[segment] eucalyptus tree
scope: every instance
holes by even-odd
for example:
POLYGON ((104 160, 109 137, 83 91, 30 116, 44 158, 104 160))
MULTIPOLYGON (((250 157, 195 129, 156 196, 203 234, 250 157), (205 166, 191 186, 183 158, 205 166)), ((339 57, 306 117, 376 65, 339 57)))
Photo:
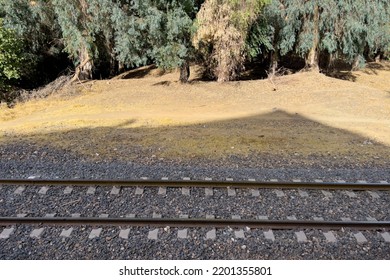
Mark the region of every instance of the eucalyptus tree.
POLYGON ((119 5, 115 6, 112 16, 115 28, 115 49, 117 53, 117 57, 120 62, 130 67, 139 66, 151 62, 155 63, 159 67, 165 69, 180 68, 180 81, 185 82, 189 79, 189 64, 194 52, 191 42, 191 38, 193 23, 196 13, 196 8, 200 1, 188 0, 134 0, 132 1, 120 1, 119 5))
POLYGON ((6 93, 9 89, 10 83, 13 79, 19 79, 23 61, 22 54, 22 42, 14 31, 3 26, 3 21, 0 17, 0 102, 7 99, 6 97, 6 93))
POLYGON ((366 57, 384 51, 388 48, 390 38, 388 24, 390 20, 390 2, 385 0, 282 0, 273 0, 273 4, 268 6, 265 12, 269 22, 273 27, 273 39, 275 51, 279 51, 282 56, 290 52, 294 52, 304 59, 308 69, 319 71, 320 57, 328 57, 330 63, 336 58, 341 59, 356 67, 363 62, 366 57))
POLYGON ((89 6, 88 0, 52 0, 57 17, 62 33, 62 39, 65 46, 65 50, 74 61, 77 66, 74 78, 81 79, 87 79, 92 78, 93 64, 93 59, 97 57, 97 47, 95 41, 95 34, 92 32, 91 23, 94 17, 88 12, 89 6))
POLYGON ((152 0, 150 1, 145 1, 149 7, 145 11, 144 18, 147 25, 148 43, 150 46, 151 56, 159 68, 160 67, 164 69, 180 68, 180 82, 187 82, 190 74, 189 62, 193 56, 194 52, 191 41, 193 23, 196 13, 196 8, 194 0, 152 0))
POLYGON ((56 20, 56 16, 51 1, 46 1, 42 0, 32 1, 19 0, 7 1, 3 0, 1 6, 4 23, 4 27, 11 29, 15 32, 16 36, 22 40, 23 46, 23 62, 24 66, 21 70, 21 75, 26 84, 30 84, 30 86, 37 86, 52 79, 56 71, 56 64, 61 61, 61 52, 63 48, 61 40, 61 32, 56 20), (54 61, 48 66, 47 60, 54 61))
POLYGON ((204 56, 211 74, 216 77, 219 82, 227 81, 236 79, 239 75, 243 67, 246 57, 246 45, 248 34, 252 25, 258 18, 265 4, 270 1, 264 0, 245 0, 241 1, 235 0, 206 0, 198 13, 196 24, 197 30, 194 37, 193 42, 195 46, 204 56))

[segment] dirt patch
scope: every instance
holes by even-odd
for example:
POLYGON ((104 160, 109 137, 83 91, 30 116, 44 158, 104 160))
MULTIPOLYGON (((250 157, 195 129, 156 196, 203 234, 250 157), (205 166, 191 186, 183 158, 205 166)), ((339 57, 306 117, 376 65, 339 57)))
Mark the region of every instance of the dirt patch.
MULTIPOLYGON (((129 160, 141 157, 151 157, 169 159, 189 159, 193 158, 222 159, 233 155, 245 157, 251 155, 300 156, 309 160, 314 156, 330 158, 351 158, 361 161, 386 161, 390 155, 390 75, 388 63, 371 71, 367 69, 354 74, 356 83, 327 77, 321 74, 301 73, 276 78, 273 84, 266 80, 234 82, 222 84, 199 81, 196 75, 191 76, 192 83, 184 85, 177 82, 178 72, 163 73, 152 67, 141 69, 139 73, 133 71, 115 79, 103 81, 95 81, 77 86, 78 94, 51 96, 43 100, 36 100, 21 104, 12 109, 0 108, 0 142, 4 144, 21 141, 29 141, 34 144, 51 146, 92 158, 129 160)), ((197 73, 195 68, 191 73, 197 73)))

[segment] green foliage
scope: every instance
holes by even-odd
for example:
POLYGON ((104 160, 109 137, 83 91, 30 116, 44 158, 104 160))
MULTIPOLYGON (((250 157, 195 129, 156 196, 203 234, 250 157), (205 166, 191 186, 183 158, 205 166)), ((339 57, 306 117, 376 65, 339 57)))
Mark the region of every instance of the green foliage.
MULTIPOLYGON (((197 29, 193 40, 194 46, 203 54, 206 69, 221 82, 237 79, 242 69, 247 55, 246 52, 248 44, 247 40, 249 32, 252 26, 260 16, 260 12, 263 7, 269 1, 265 0, 247 0, 243 1, 231 0, 206 0, 198 14, 196 23, 197 29)), ((250 44, 256 41, 255 35, 251 41, 249 39, 249 49, 253 48, 250 44)), ((263 37, 259 32, 258 41, 260 42, 263 37)))
POLYGON ((172 0, 136 0, 134 1, 123 1, 122 5, 118 5, 114 8, 112 16, 115 28, 115 48, 117 55, 119 61, 131 67, 145 64, 149 61, 154 61, 160 68, 169 69, 181 66, 186 60, 190 58, 193 52, 191 44, 192 19, 195 15, 196 7, 194 0, 186 0, 182 1, 172 0))
POLYGON ((334 58, 342 59, 350 63, 361 63, 366 58, 386 50, 390 44, 390 30, 388 26, 390 19, 390 3, 386 0, 373 0, 369 1, 363 0, 309 0, 305 1, 297 0, 273 0, 272 4, 266 7, 265 14, 273 29, 274 48, 283 55, 294 52, 306 60, 312 51, 317 53, 316 57, 319 58, 321 54, 334 58))
POLYGON ((190 40, 191 36, 192 18, 195 14, 195 4, 193 0, 180 1, 172 0, 130 0, 117 1, 105 0, 52 0, 61 30, 65 49, 78 65, 89 59, 93 62, 93 67, 105 66, 109 64, 112 69, 111 74, 115 74, 118 70, 113 67, 121 65, 125 65, 129 67, 135 67, 143 65, 149 62, 154 62, 161 68, 172 68, 180 66, 188 59, 191 53, 191 47, 190 40))
POLYGON ((158 66, 164 69, 170 69, 182 66, 191 56, 193 52, 191 41, 191 34, 193 23, 191 16, 195 14, 195 8, 193 0, 178 1, 174 0, 161 0, 157 1, 150 1, 149 7, 146 11, 144 18, 147 23, 148 43, 151 47, 151 55, 158 66))
POLYGON ((15 31, 18 37, 23 40, 23 51, 25 60, 23 70, 21 74, 23 80, 32 87, 40 85, 51 80, 55 73, 60 70, 55 70, 57 63, 61 64, 57 58, 61 57, 61 52, 63 47, 61 43, 61 33, 59 28, 51 1, 38 0, 36 1, 15 0, 13 1, 3 1, 2 7, 4 15, 4 26, 15 31), (48 61, 53 62, 48 65, 48 61))
POLYGON ((266 18, 262 14, 252 26, 247 37, 246 44, 246 53, 249 59, 253 59, 264 53, 275 50, 272 43, 272 37, 273 31, 272 26, 268 25, 266 18))
POLYGON ((150 48, 146 40, 147 32, 147 23, 143 17, 144 12, 148 8, 142 0, 135 0, 133 1, 120 1, 115 5, 114 5, 111 17, 113 23, 114 31, 115 51, 118 61, 130 67, 135 67, 146 64, 150 57, 150 48))
POLYGON ((2 91, 3 93, 9 89, 10 82, 14 79, 20 78, 21 65, 23 60, 22 57, 22 43, 14 31, 3 27, 2 21, 0 18, 0 95, 0 102, 3 97, 1 93, 2 91))

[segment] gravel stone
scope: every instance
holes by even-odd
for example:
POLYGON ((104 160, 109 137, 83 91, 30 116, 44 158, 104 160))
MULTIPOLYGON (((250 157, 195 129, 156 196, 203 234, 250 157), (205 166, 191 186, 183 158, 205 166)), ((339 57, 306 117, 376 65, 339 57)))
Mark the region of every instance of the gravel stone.
MULTIPOLYGON (((361 231, 366 242, 358 242, 355 231, 346 229, 330 231, 312 230, 302 230, 306 237, 306 242, 298 242, 296 230, 240 229, 218 228, 192 228, 188 229, 137 227, 124 228, 103 226, 98 236, 89 239, 91 232, 97 229, 90 226, 58 227, 46 226, 37 239, 30 237, 31 232, 41 229, 27 225, 17 225, 12 228, 0 226, 0 259, 5 260, 27 259, 31 260, 58 259, 132 259, 136 260, 161 259, 270 259, 323 260, 342 259, 354 260, 365 259, 390 259, 390 233, 380 231, 361 231), (178 238, 180 230, 183 234, 187 230, 186 238, 178 238)), ((76 214, 86 217, 98 217, 102 214, 107 214, 111 217, 152 217, 154 213, 170 218, 187 215, 191 218, 204 218, 227 219, 234 215, 247 219, 268 218, 272 220, 284 220, 293 215, 299 220, 313 219, 318 216, 326 220, 340 220, 340 216, 354 220, 365 220, 368 216, 382 221, 390 221, 390 191, 355 191, 352 198, 343 191, 331 190, 326 191, 314 190, 297 190, 280 190, 284 195, 279 197, 273 189, 235 189, 235 196, 230 196, 227 188, 214 188, 209 196, 203 188, 191 188, 190 195, 183 195, 180 188, 160 188, 144 187, 142 195, 136 195, 136 188, 119 187, 121 193, 113 195, 111 187, 98 186, 88 196, 86 187, 48 186, 45 194, 41 192, 42 188, 37 186, 13 186, 5 185, 0 187, 0 216, 27 215, 31 217, 42 217, 55 212, 57 217, 69 217, 76 214)), ((342 180, 349 182, 363 181, 376 183, 390 180, 390 162, 379 166, 375 160, 364 162, 354 162, 353 158, 332 160, 321 160, 322 155, 312 155, 303 160, 296 156, 286 155, 282 157, 250 155, 243 157, 228 155, 224 158, 211 160, 195 158, 172 160, 149 159, 140 154, 136 160, 124 161, 99 158, 92 159, 66 151, 24 142, 0 146, 0 178, 85 179, 160 179, 181 180, 186 177, 192 180, 204 180, 208 178, 224 181, 228 178, 238 181, 249 181, 312 182, 316 181, 335 182, 342 180)))

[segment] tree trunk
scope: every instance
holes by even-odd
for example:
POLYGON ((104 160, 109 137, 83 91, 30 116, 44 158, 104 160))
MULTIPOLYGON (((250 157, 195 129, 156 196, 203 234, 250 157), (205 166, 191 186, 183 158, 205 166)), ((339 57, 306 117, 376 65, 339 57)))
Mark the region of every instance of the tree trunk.
POLYGON ((306 61, 306 68, 312 71, 319 71, 319 17, 320 17, 318 4, 317 3, 314 9, 313 22, 314 27, 313 34, 313 44, 311 49, 307 56, 306 61))
POLYGON ((279 56, 277 51, 273 51, 271 54, 271 59, 269 71, 269 76, 275 76, 275 75, 277 71, 278 66, 279 56))
POLYGON ((92 79, 92 75, 93 63, 85 47, 84 50, 80 52, 79 56, 80 62, 80 64, 76 67, 74 76, 71 80, 71 82, 73 82, 77 80, 85 80, 92 79))
POLYGON ((352 69, 350 70, 355 71, 356 71, 360 69, 361 68, 360 66, 361 58, 360 60, 360 55, 357 55, 354 60, 352 64, 352 69))
MULTIPOLYGON (((79 53, 79 59, 80 63, 76 70, 75 78, 79 80, 85 80, 92 79, 93 61, 90 56, 90 55, 86 46, 85 45, 81 47, 81 49, 79 53)), ((88 17, 88 3, 84 0, 80 0, 80 4, 82 13, 83 20, 86 21, 88 17)))
POLYGON ((329 53, 327 67, 328 72, 330 72, 334 70, 335 66, 335 55, 331 53, 330 55, 329 53))
POLYGON ((93 63, 91 58, 90 57, 86 48, 84 48, 83 51, 80 52, 80 65, 78 66, 80 71, 79 72, 78 79, 81 80, 85 80, 92 79, 92 75, 93 63))
POLYGON ((180 82, 183 83, 187 83, 189 79, 190 73, 190 69, 189 62, 187 60, 181 65, 180 70, 180 82))

